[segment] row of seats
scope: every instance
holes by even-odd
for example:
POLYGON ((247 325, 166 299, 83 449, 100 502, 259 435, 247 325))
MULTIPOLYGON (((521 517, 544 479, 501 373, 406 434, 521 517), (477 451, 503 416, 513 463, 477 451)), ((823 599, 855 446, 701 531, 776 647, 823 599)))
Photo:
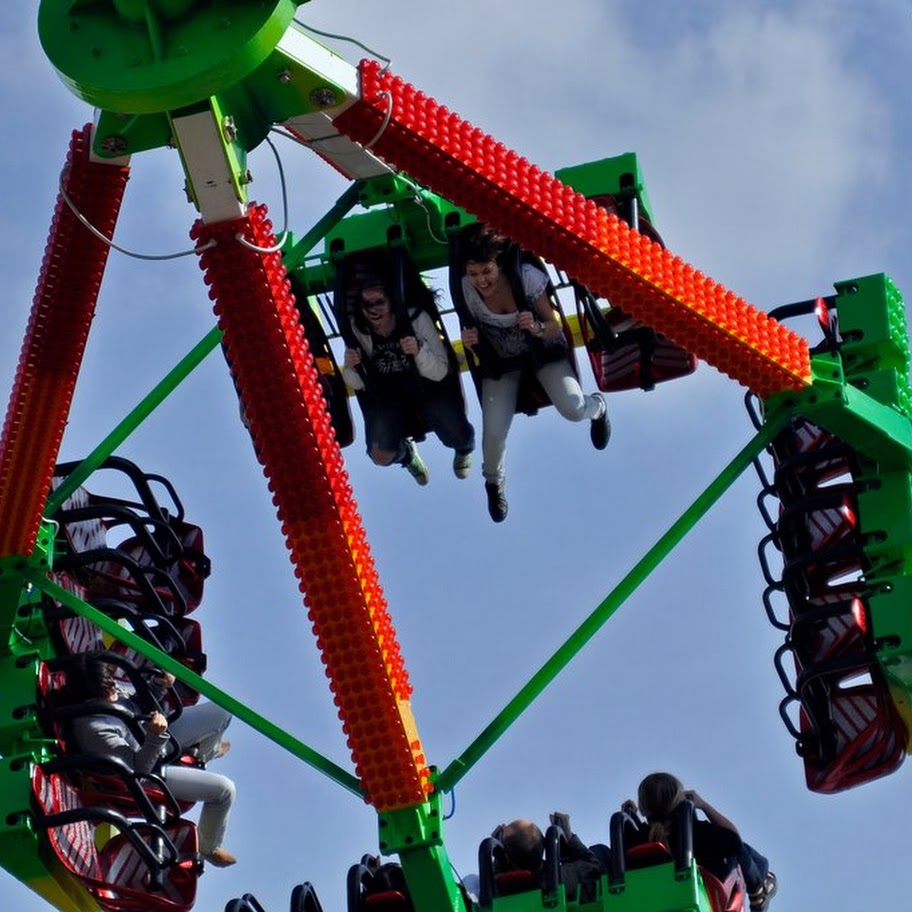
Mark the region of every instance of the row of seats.
MULTIPOLYGON (((632 891, 642 908, 650 908, 655 895, 662 895, 663 908, 694 908, 702 884, 714 912, 745 912, 746 892, 740 869, 735 865, 724 880, 699 866, 699 882, 694 876, 693 824, 693 803, 684 800, 675 811, 675 845, 634 842, 631 837, 637 826, 625 812, 615 812, 610 821, 610 848, 597 845, 606 873, 591 895, 566 895, 567 902, 585 905, 603 904, 612 909, 612 897, 632 891), (643 876, 651 879, 645 890, 643 876), (639 875, 628 877, 635 870, 639 875)), ((562 882, 561 865, 566 839, 560 826, 551 825, 545 834, 542 872, 513 868, 502 843, 496 836, 486 837, 479 846, 479 895, 476 899, 464 893, 467 908, 493 909, 502 900, 508 900, 503 908, 520 909, 514 899, 524 895, 529 901, 525 908, 551 908, 562 882)), ((383 863, 376 856, 366 855, 348 870, 346 886, 347 912, 414 912, 414 907, 401 865, 394 862, 383 863)), ((292 894, 291 912, 322 912, 313 884, 307 883, 297 886, 292 894)), ((224 912, 266 912, 251 893, 228 902, 224 912)))
MULTIPOLYGON (((627 893, 628 907, 653 908, 656 895, 662 895, 662 908, 693 908, 699 888, 694 873, 693 825, 693 803, 684 800, 675 810, 673 846, 657 842, 641 843, 635 821, 623 811, 614 812, 609 823, 610 846, 591 846, 606 872, 594 889, 565 897, 567 902, 598 903, 612 909, 612 897, 627 893), (628 878, 630 872, 640 873, 628 878)), ((561 865, 564 849, 565 837, 561 827, 552 824, 545 833, 543 869, 540 873, 512 868, 501 843, 495 836, 487 837, 479 846, 479 905, 485 909, 494 908, 498 899, 533 892, 539 897, 542 907, 550 906, 561 882, 561 865)), ((742 912, 746 907, 746 891, 740 869, 734 864, 723 881, 701 865, 697 868, 713 912, 742 912)), ((359 912, 350 905, 349 912, 359 912)))
MULTIPOLYGON (((808 789, 820 792, 840 791, 893 771, 903 760, 907 732, 892 702, 875 653, 868 598, 871 590, 865 574, 871 570, 859 521, 858 496, 859 470, 851 449, 835 435, 804 418, 796 417, 777 435, 767 450, 773 466, 771 475, 760 460, 754 461, 763 487, 757 501, 768 530, 758 550, 766 585, 763 601, 772 624, 785 632, 784 644, 776 651, 775 666, 787 693, 779 710, 804 762, 808 789)), ((812 302, 824 336, 822 347, 838 348, 838 326, 825 300, 812 302)), ((749 399, 749 410, 758 429, 762 425, 749 399)))
MULTIPOLYGON (((331 302, 321 295, 315 297, 322 318, 306 304, 299 303, 300 321, 316 361, 337 440, 343 448, 355 440, 345 386, 323 324, 329 325, 348 347, 358 348, 349 326, 359 284, 365 275, 384 275, 390 266, 393 277, 394 305, 404 318, 406 289, 416 276, 423 282, 405 250, 398 225, 390 228, 388 245, 348 251, 340 237, 329 245, 336 280, 331 302)), ((696 370, 696 357, 616 307, 603 310, 596 296, 585 287, 562 276, 562 285, 573 290, 580 333, 598 390, 608 392, 654 388, 657 383, 686 376, 696 370)), ((471 323, 461 287, 465 261, 458 218, 450 230, 449 287, 453 307, 461 321, 471 323)), ((530 373, 520 386, 517 412, 531 414, 550 403, 547 395, 530 373)), ((595 200, 661 245, 661 238, 644 216, 631 213, 609 194, 595 200)), ((554 286, 549 283, 549 296, 572 352, 573 338, 571 327, 554 286)), ((465 352, 468 368, 478 389, 483 366, 484 342, 473 353, 465 352)), ((547 272, 544 262, 515 247, 506 271, 518 277, 522 257, 547 272)), ((459 367, 440 313, 434 304, 425 307, 437 326, 454 366, 459 367)), ((311 290, 299 284, 294 289, 301 303, 307 298, 311 290)), ((420 425, 410 429, 415 440, 421 440, 425 431, 420 425)), ((462 395, 457 379, 454 397, 462 395)), ((575 357, 570 358, 576 372, 575 357)), ((299 280, 293 273, 293 285, 299 280)))
MULTIPOLYGON (((138 653, 118 642, 107 643, 98 627, 57 602, 47 598, 43 609, 57 657, 39 666, 37 702, 39 719, 55 747, 56 758, 33 767, 32 787, 37 827, 46 832, 52 850, 63 866, 103 908, 115 912, 189 912, 195 901, 197 880, 201 872, 196 825, 182 817, 193 805, 176 801, 158 774, 137 774, 115 758, 76 753, 70 732, 71 720, 87 710, 84 704, 71 705, 66 696, 66 672, 80 654, 106 651, 120 684, 131 691, 142 715, 159 710, 172 721, 200 695, 184 685, 161 689, 149 686, 156 669, 138 653)), ((55 582, 199 674, 207 667, 199 622, 188 616, 199 607, 210 565, 204 551, 202 530, 185 519, 183 506, 168 479, 145 473, 126 459, 112 457, 90 479, 93 489, 104 480, 127 496, 93 493, 81 485, 70 494, 51 517, 58 525, 52 574, 55 582)), ((106 707, 106 711, 121 714, 141 741, 141 720, 119 705, 106 707)), ((52 482, 57 489, 79 463, 59 464, 52 482)), ((181 757, 175 742, 165 762, 196 763, 192 756, 181 757)))

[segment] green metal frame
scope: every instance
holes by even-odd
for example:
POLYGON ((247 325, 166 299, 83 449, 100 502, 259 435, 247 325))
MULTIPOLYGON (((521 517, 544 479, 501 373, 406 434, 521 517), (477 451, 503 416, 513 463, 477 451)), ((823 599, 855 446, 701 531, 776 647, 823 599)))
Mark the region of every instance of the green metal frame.
MULTIPOLYGON (((174 123, 191 114, 210 111, 238 200, 244 201, 247 153, 264 138, 272 123, 339 105, 354 91, 334 69, 332 53, 301 36, 292 21, 300 1, 278 0, 40 0, 38 30, 45 51, 70 91, 100 109, 94 149, 102 158, 123 156, 175 141, 174 123), (294 43, 315 50, 312 57, 295 53, 294 43)), ((908 350, 901 300, 890 284, 871 276, 839 286, 841 327, 850 337, 840 352, 815 357, 813 387, 766 401, 764 426, 507 705, 435 780, 436 792, 426 802, 379 815, 380 850, 399 855, 418 912, 464 909, 464 900, 451 872, 444 845, 440 797, 452 789, 683 538, 793 415, 806 414, 856 447, 884 488, 863 500, 864 521, 887 531, 877 555, 882 591, 875 601, 875 624, 889 645, 881 652, 885 669, 904 694, 912 685, 912 663, 903 645, 912 641, 901 599, 912 592, 907 574, 910 452, 908 350)), ((46 528, 34 556, 0 562, 0 614, 7 636, 0 664, 0 813, 0 858, 12 873, 31 883, 47 883, 48 868, 28 827, 28 763, 42 758, 46 747, 32 710, 37 662, 51 652, 36 593, 46 593, 173 674, 353 793, 361 795, 356 778, 47 578, 53 563, 53 530, 46 528)), ((343 252, 394 243, 405 244, 420 270, 446 265, 446 228, 474 217, 399 175, 387 175, 354 185, 300 242, 286 244, 285 260, 299 287, 311 295, 331 288, 332 258, 343 252), (312 249, 322 237, 325 249, 308 265, 312 249), (370 211, 346 216, 357 202, 370 211)), ((623 891, 602 890, 598 904, 609 910, 708 910, 707 896, 695 872, 685 879, 660 869, 629 872, 623 891)), ((52 513, 220 341, 215 329, 124 420, 48 500, 52 513)), ((636 196, 643 212, 653 217, 635 154, 628 154, 560 170, 557 176, 587 195, 636 196)), ((557 898, 532 894, 494 901, 501 912, 572 906, 561 889, 557 898)), ((80 899, 48 886, 46 895, 63 910, 80 908, 80 899)))
POLYGON ((607 195, 613 196, 622 201, 632 198, 637 200, 640 211, 654 224, 655 220, 651 204, 636 154, 632 151, 593 162, 558 169, 554 172, 557 179, 578 191, 588 198, 607 195))
POLYGON ((843 440, 854 450, 859 469, 857 479, 859 524, 869 567, 864 576, 873 592, 868 601, 879 663, 890 685, 893 701, 912 732, 912 593, 912 390, 909 379, 910 359, 908 332, 902 296, 892 281, 882 273, 836 283, 835 308, 843 341, 838 350, 821 352, 812 356, 813 384, 801 393, 783 393, 764 402, 766 419, 784 422, 802 415, 843 440))
MULTIPOLYGON (((17 759, 11 768, 0 767, 0 811, 7 810, 7 828, 0 828, 0 855, 6 868, 26 882, 35 882, 36 840, 27 823, 28 763, 45 758, 48 745, 33 714, 18 714, 19 707, 33 704, 37 661, 52 654, 41 616, 39 593, 44 593, 99 626, 105 633, 129 646, 352 793, 361 795, 358 779, 225 692, 46 577, 53 564, 53 529, 49 523, 42 529, 42 547, 32 559, 12 558, 0 564, 0 607, 8 608, 14 595, 17 605, 10 624, 9 661, 0 662, 4 712, 0 719, 9 720, 8 731, 0 724, 0 753, 17 759), (22 638, 22 625, 41 634, 22 638)), ((485 729, 439 776, 435 774, 435 792, 426 803, 378 815, 381 852, 398 855, 418 909, 464 909, 463 898, 446 856, 440 802, 533 701, 568 664, 695 525, 767 445, 781 425, 770 421, 734 458, 485 729)), ((220 332, 214 328, 178 363, 54 492, 48 501, 49 515, 164 401, 220 342, 220 332)), ((636 908, 653 908, 641 905, 651 888, 641 886, 651 879, 632 873, 630 893, 605 895, 600 901, 610 909, 623 908, 625 895, 639 897, 636 908)), ((682 888, 663 885, 665 878, 657 872, 653 877, 659 897, 682 888)), ((544 900, 536 893, 523 899, 529 909, 539 908, 544 900)), ((70 900, 59 908, 74 909, 70 900)))

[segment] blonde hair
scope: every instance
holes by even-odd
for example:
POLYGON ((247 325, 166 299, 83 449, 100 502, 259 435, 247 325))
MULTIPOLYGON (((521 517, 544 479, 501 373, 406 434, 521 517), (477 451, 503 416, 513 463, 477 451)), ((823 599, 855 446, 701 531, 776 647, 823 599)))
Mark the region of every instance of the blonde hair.
POLYGON ((656 772, 645 777, 640 784, 638 790, 638 804, 649 825, 648 836, 649 841, 669 843, 670 837, 672 813, 684 798, 684 786, 672 773, 656 772))

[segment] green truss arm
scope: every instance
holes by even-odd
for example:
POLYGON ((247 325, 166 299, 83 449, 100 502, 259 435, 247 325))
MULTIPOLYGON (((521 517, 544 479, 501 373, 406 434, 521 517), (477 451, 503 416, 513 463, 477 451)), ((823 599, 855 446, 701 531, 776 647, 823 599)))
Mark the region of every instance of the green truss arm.
POLYGON ((108 435, 57 488, 50 493, 44 515, 51 516, 64 502, 129 436, 177 387, 187 377, 221 341, 222 335, 218 327, 214 327, 108 435))
POLYGON ((626 600, 707 512, 780 430, 783 424, 773 421, 764 426, 671 526, 656 543, 533 676, 529 681, 467 748, 460 756, 453 760, 438 778, 437 785, 441 791, 450 791, 483 755, 614 614, 626 600))
POLYGON ((358 796, 362 794, 358 779, 226 692, 207 681, 170 656, 88 604, 44 576, 34 573, 29 580, 52 598, 94 623, 103 630, 214 702, 299 759, 323 773, 337 783, 358 796))

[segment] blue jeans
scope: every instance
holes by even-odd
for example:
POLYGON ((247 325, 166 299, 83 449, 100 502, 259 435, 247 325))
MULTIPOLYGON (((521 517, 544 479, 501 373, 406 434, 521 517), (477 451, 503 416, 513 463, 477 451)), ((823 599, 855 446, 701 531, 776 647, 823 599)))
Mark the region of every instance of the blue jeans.
MULTIPOLYGON (((201 853, 207 854, 222 846, 231 807, 235 797, 235 785, 228 777, 199 768, 173 764, 162 767, 162 776, 175 798, 180 801, 204 802, 199 819, 199 843, 201 853)), ((184 751, 196 749, 200 760, 205 763, 213 758, 221 743, 223 734, 232 718, 228 712, 214 703, 204 702, 184 707, 182 714, 168 726, 184 751)))
POLYGON ((393 457, 378 464, 389 464, 406 460, 410 454, 405 439, 410 416, 416 411, 445 446, 461 454, 471 453, 475 445, 474 429, 467 418, 461 396, 454 395, 453 390, 441 384, 425 382, 416 396, 403 401, 388 399, 373 400, 364 410, 366 444, 368 454, 376 463, 375 453, 390 453, 393 457))
POLYGON ((767 859, 748 844, 742 842, 742 848, 737 858, 744 877, 746 887, 749 893, 754 891, 762 885, 769 870, 769 863, 767 859))

